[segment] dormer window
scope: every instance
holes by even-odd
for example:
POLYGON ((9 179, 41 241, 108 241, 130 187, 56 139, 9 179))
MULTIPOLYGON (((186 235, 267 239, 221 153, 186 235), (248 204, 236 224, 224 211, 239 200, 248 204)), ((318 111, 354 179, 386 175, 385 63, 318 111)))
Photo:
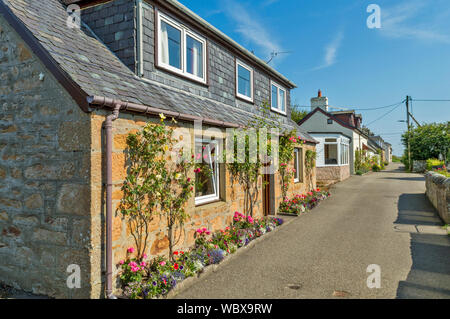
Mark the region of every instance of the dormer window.
POLYGON ((272 81, 271 82, 271 109, 276 112, 284 114, 286 114, 286 90, 276 83, 272 81))
POLYGON ((158 66, 165 69, 206 84, 206 40, 183 25, 163 14, 158 11, 158 66))
POLYGON ((253 103, 253 69, 240 61, 236 59, 236 95, 240 98, 248 101, 253 103))

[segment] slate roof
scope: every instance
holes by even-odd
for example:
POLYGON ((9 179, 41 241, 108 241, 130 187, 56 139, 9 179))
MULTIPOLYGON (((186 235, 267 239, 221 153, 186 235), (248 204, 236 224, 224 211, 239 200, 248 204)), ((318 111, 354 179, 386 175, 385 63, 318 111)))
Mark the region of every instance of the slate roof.
MULTIPOLYGON (((81 29, 67 27, 67 17, 66 6, 58 0, 47 0, 43 1, 29 0, 1 0, 8 8, 0 6, 1 12, 10 10, 26 28, 52 58, 59 69, 63 70, 87 96, 101 96, 153 107, 241 125, 245 125, 250 117, 256 115, 225 104, 152 83, 146 82, 140 79, 111 52, 96 36, 90 29, 83 25, 81 29)), ((288 120, 285 126, 286 129, 299 129, 295 122, 288 120)), ((298 132, 307 141, 316 142, 313 138, 303 131, 298 132)))

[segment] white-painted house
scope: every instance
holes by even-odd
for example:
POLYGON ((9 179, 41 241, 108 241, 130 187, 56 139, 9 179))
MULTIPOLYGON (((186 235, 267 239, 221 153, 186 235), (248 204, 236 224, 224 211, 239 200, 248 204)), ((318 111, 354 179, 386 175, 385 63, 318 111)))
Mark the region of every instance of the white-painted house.
POLYGON ((316 146, 317 156, 316 162, 317 168, 317 180, 326 182, 335 181, 340 181, 355 173, 354 164, 355 150, 362 150, 368 148, 368 136, 361 129, 362 116, 358 114, 353 110, 347 111, 329 112, 328 108, 328 98, 321 95, 320 90, 318 96, 311 99, 311 112, 297 124, 321 143, 316 146))

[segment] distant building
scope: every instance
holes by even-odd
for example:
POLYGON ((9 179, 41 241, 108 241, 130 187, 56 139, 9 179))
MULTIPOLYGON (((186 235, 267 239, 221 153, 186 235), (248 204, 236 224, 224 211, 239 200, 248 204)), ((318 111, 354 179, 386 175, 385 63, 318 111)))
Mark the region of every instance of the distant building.
POLYGON ((368 135, 362 131, 361 127, 362 123, 362 115, 356 114, 354 110, 331 112, 329 111, 328 98, 322 95, 321 91, 319 90, 318 96, 311 98, 311 112, 305 117, 298 124, 302 130, 307 132, 321 143, 316 146, 317 156, 317 181, 328 182, 337 181, 341 181, 355 173, 354 162, 355 151, 366 149, 374 149, 368 145, 368 135))

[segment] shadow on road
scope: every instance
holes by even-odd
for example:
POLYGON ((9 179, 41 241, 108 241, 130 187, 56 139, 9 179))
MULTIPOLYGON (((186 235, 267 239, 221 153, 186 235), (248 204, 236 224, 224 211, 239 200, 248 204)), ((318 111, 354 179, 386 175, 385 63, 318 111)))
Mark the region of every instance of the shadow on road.
MULTIPOLYGON (((431 234, 416 232, 410 232, 410 245, 412 260, 412 265, 406 280, 400 282, 397 291, 397 298, 450 298, 450 237, 446 235, 431 234)), ((398 208, 398 217, 394 224, 412 225, 419 226, 442 226, 443 224, 430 203, 424 194, 403 194, 399 197, 398 208)))
POLYGON ((450 298, 450 240, 449 236, 445 235, 423 234, 419 233, 411 233, 411 252, 413 263, 406 280, 400 282, 397 291, 397 298, 450 298))
POLYGON ((418 225, 443 225, 441 220, 435 212, 434 208, 428 200, 425 194, 417 193, 415 194, 404 194, 400 195, 398 203, 398 213, 397 220, 393 223, 397 224, 418 225))
POLYGON ((397 180, 412 181, 425 181, 425 177, 421 176, 414 176, 410 177, 383 177, 383 179, 397 180))

